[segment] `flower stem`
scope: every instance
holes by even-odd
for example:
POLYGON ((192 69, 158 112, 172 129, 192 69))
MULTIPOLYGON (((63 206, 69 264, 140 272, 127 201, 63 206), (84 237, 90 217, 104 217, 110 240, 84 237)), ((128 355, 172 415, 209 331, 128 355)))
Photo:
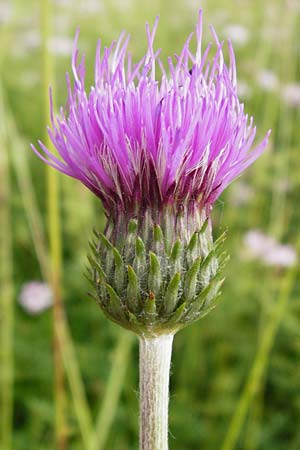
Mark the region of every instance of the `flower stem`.
POLYGON ((140 450, 168 450, 168 413, 170 365, 172 349, 173 335, 164 335, 154 338, 140 338, 140 450))

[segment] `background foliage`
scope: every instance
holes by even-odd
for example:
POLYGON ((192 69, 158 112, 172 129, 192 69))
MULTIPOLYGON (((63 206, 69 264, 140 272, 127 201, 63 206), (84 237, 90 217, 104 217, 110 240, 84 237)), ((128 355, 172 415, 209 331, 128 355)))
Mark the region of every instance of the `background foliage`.
POLYGON ((171 384, 170 425, 170 449, 205 450, 296 450, 300 448, 300 314, 298 265, 288 269, 247 258, 244 236, 248 230, 259 229, 280 241, 297 247, 299 238, 300 146, 300 67, 300 5, 298 0, 209 0, 205 1, 153 0, 67 0, 45 1, 0 0, 0 94, 1 318, 1 390, 0 405, 1 425, 0 446, 2 450, 94 449, 132 450, 137 447, 138 423, 138 353, 137 340, 107 321, 87 295, 89 287, 83 275, 92 227, 103 228, 105 220, 99 202, 77 182, 54 173, 43 165, 29 149, 29 143, 43 137, 48 114, 47 85, 54 84, 57 105, 64 104, 66 97, 65 72, 70 69, 70 55, 75 28, 81 26, 80 49, 87 54, 88 80, 92 81, 94 53, 98 36, 107 45, 125 28, 132 36, 130 47, 135 58, 140 57, 145 49, 145 21, 153 22, 157 13, 161 16, 155 45, 163 48, 163 58, 179 50, 194 26, 199 5, 204 8, 205 40, 210 40, 208 24, 213 23, 221 39, 231 37, 236 51, 240 94, 249 113, 254 116, 261 137, 269 127, 273 129, 270 146, 262 158, 225 192, 214 211, 214 227, 216 236, 228 227, 227 249, 231 256, 223 292, 223 301, 215 312, 177 335, 174 349, 171 384), (52 284, 56 306, 34 316, 24 311, 18 302, 21 286, 31 280, 44 280, 52 284))

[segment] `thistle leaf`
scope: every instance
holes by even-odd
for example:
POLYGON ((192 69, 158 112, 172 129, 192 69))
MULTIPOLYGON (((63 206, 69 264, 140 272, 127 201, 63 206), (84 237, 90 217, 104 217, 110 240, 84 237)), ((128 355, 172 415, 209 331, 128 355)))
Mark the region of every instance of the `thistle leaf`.
POLYGON ((200 311, 205 311, 205 306, 209 307, 209 305, 214 299, 217 295, 223 283, 225 278, 221 279, 221 280, 216 276, 209 284, 207 287, 202 290, 191 304, 186 316, 187 319, 191 318, 198 315, 200 311))
POLYGON ((113 254, 115 263, 114 280, 116 288, 118 293, 121 293, 123 290, 125 279, 125 270, 123 258, 116 247, 113 247, 113 254))
POLYGON ((89 241, 88 244, 91 250, 93 255, 97 258, 99 258, 99 251, 97 250, 97 246, 94 241, 89 241))
POLYGON ((196 288, 197 284, 197 277, 199 270, 201 261, 201 257, 198 257, 194 262, 186 274, 184 284, 184 293, 187 303, 190 303, 193 298, 195 295, 196 288))
POLYGON ((201 234, 205 233, 206 230, 208 225, 209 221, 210 220, 206 219, 201 228, 199 232, 201 234))
POLYGON ((199 238, 199 233, 195 231, 191 238, 187 247, 186 256, 188 265, 191 266, 195 259, 199 254, 198 250, 199 238))
POLYGON ((122 320, 126 320, 126 315, 124 310, 123 309, 122 301, 113 288, 110 284, 106 283, 106 285, 105 286, 109 295, 110 300, 109 307, 110 312, 116 317, 120 318, 122 320))
POLYGON ((138 223, 136 219, 131 219, 128 225, 128 232, 125 240, 124 251, 124 257, 126 262, 132 262, 134 255, 134 248, 136 236, 136 232, 138 227, 138 223))
POLYGON ((149 266, 148 287, 149 291, 153 292, 155 296, 158 296, 159 294, 161 283, 161 274, 160 265, 159 261, 157 257, 154 253, 150 251, 149 254, 149 258, 150 262, 149 266))
POLYGON ((142 239, 138 236, 136 240, 135 249, 136 257, 141 259, 145 258, 146 252, 144 243, 142 239))
POLYGON ((170 259, 171 261, 175 263, 176 262, 179 260, 180 260, 181 254, 181 244, 180 240, 177 240, 173 245, 171 252, 170 259))
POLYGON ((197 320, 205 316, 214 309, 215 309, 217 305, 218 305, 221 300, 221 292, 219 292, 214 298, 211 302, 208 307, 204 309, 196 319, 197 320))
POLYGON ((138 277, 140 286, 144 286, 146 289, 147 280, 146 278, 147 270, 146 255, 145 246, 143 241, 139 236, 136 238, 135 247, 135 254, 133 262, 133 268, 136 273, 137 277, 138 277))
POLYGON ((182 248, 181 243, 178 239, 173 245, 169 259, 169 271, 170 277, 173 277, 175 273, 179 272, 180 274, 181 270, 181 260, 182 248))
POLYGON ((128 277, 127 294, 127 302, 128 308, 134 311, 134 312, 138 310, 139 304, 139 282, 136 274, 132 266, 128 265, 127 268, 128 277))
POLYGON ((175 308, 177 303, 178 297, 178 291, 180 283, 180 273, 178 272, 174 274, 168 285, 163 303, 163 313, 165 314, 169 314, 174 311, 175 308))
POLYGON ((224 243, 227 237, 227 231, 224 231, 216 240, 213 245, 213 247, 215 250, 216 251, 220 246, 221 245, 224 243))
POLYGON ((161 227, 157 224, 156 223, 153 227, 153 237, 155 242, 163 243, 164 242, 164 238, 163 233, 161 227))
POLYGON ((129 234, 133 234, 136 233, 138 226, 138 221, 136 219, 132 219, 129 221, 128 228, 128 232, 129 234))
POLYGON ((113 250, 113 246, 109 240, 105 237, 103 233, 99 233, 99 237, 101 241, 107 250, 111 250, 111 251, 113 250))
POLYGON ((187 252, 193 252, 195 249, 197 245, 198 239, 198 231, 194 232, 191 238, 187 247, 187 252))
POLYGON ((178 324, 184 315, 186 306, 186 303, 184 302, 177 308, 168 321, 168 327, 173 327, 178 324))
POLYGON ((95 227, 93 227, 93 231, 92 229, 94 235, 98 241, 100 238, 100 231, 99 233, 95 227))
POLYGON ((156 314, 156 307, 155 296, 153 292, 151 290, 149 293, 148 299, 147 297, 144 307, 144 311, 145 317, 146 322, 148 322, 152 323, 155 318, 156 314))
POLYGON ((103 269, 99 263, 93 258, 89 255, 87 257, 90 264, 93 269, 96 270, 97 273, 100 279, 105 282, 107 278, 105 273, 103 269))
POLYGON ((91 276, 90 270, 88 268, 86 272, 83 272, 83 275, 92 287, 95 288, 95 283, 91 276))

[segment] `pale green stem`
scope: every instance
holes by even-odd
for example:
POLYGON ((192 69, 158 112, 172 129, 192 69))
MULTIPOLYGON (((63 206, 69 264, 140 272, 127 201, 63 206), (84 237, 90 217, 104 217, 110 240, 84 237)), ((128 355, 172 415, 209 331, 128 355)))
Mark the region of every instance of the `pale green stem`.
POLYGON ((235 447, 250 404, 254 396, 260 387, 263 375, 266 368, 269 357, 275 337, 285 312, 292 287, 294 282, 297 268, 293 268, 287 272, 282 281, 278 298, 271 313, 271 316, 265 326, 251 371, 250 372, 245 386, 236 408, 223 444, 220 450, 233 450, 235 447))
POLYGON ((0 262, 1 260, 0 283, 1 288, 0 295, 1 308, 0 357, 0 364, 1 368, 0 373, 1 396, 0 401, 1 418, 0 423, 0 445, 1 449, 8 450, 12 450, 13 397, 14 363, 14 353, 13 349, 14 339, 14 305, 13 272, 12 238, 11 231, 10 194, 9 162, 4 129, 5 125, 3 111, 1 102, 0 107, 0 117, 2 118, 0 122, 0 176, 1 184, 0 195, 1 201, 0 232, 0 262))
POLYGON ((173 335, 164 335, 154 338, 140 338, 140 435, 140 450, 168 450, 168 414, 169 392, 169 382, 173 335))

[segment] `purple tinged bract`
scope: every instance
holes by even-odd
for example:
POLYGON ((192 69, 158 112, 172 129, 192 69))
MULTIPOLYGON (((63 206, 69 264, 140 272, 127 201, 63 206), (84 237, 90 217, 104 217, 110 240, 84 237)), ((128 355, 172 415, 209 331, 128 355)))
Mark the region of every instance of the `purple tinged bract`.
POLYGON ((85 66, 84 57, 79 63, 77 45, 79 31, 76 35, 72 59, 73 85, 67 73, 68 99, 66 108, 61 108, 59 117, 54 118, 51 100, 51 114, 52 128, 48 128, 49 135, 60 156, 54 156, 40 140, 38 149, 32 147, 42 160, 59 171, 79 180, 101 199, 110 217, 123 211, 127 212, 150 208, 159 209, 167 205, 177 206, 193 204, 209 212, 213 204, 228 184, 258 158, 267 144, 269 131, 260 144, 252 148, 256 132, 252 119, 245 113, 237 95, 235 58, 232 46, 228 41, 229 65, 224 63, 223 46, 212 27, 211 31, 214 42, 202 52, 202 12, 200 11, 195 31, 188 38, 180 54, 168 59, 168 67, 164 66, 159 57, 160 50, 154 50, 154 39, 158 23, 157 18, 152 29, 146 25, 148 47, 145 56, 136 64, 132 64, 131 55, 127 51, 129 37, 123 32, 117 41, 102 50, 98 41, 95 64, 95 81, 88 94, 85 87, 85 66), (194 33, 197 41, 196 52, 192 53, 190 43, 194 33), (215 51, 211 58, 212 47, 215 51))

